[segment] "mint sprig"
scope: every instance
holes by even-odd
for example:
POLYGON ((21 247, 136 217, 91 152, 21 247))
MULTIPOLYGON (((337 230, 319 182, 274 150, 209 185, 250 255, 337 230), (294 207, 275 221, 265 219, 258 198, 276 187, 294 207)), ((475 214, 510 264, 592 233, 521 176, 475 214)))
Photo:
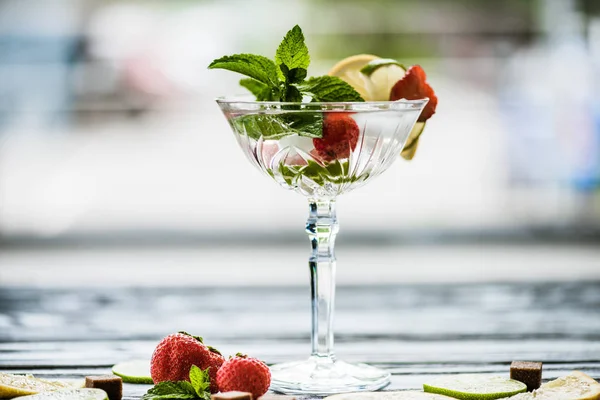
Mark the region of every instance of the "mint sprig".
POLYGON ((325 102, 348 101, 359 102, 364 101, 358 92, 343 80, 337 77, 331 76, 322 76, 320 77, 312 78, 300 84, 299 88, 302 93, 308 94, 316 101, 325 102), (338 100, 342 98, 345 100, 338 100))
POLYGON ((239 54, 223 57, 215 60, 209 65, 208 69, 224 69, 240 73, 252 79, 241 79, 240 84, 247 89, 260 101, 302 102, 306 97, 313 101, 340 102, 348 101, 357 102, 364 101, 360 95, 351 85, 336 77, 324 76, 306 80, 310 57, 301 28, 296 24, 285 36, 277 49, 274 62, 263 56, 248 54, 239 54))
MULTIPOLYGON (((303 33, 300 27, 296 25, 287 33, 277 49, 275 57, 275 62, 280 68, 279 76, 282 81, 287 79, 285 72, 281 69, 281 65, 285 65, 288 71, 303 70, 305 74, 310 62, 310 57, 303 33)), ((306 73, 303 78, 300 81, 306 77, 306 73)))
POLYGON ((230 56, 225 56, 215 60, 209 65, 208 69, 213 69, 218 68, 240 73, 265 84, 270 87, 279 87, 278 68, 273 61, 263 56, 250 54, 237 54, 230 56))
POLYGON ((166 381, 158 383, 142 396, 142 400, 162 400, 179 399, 184 400, 190 399, 211 400, 210 385, 210 378, 208 373, 208 369, 202 370, 193 364, 189 371, 190 382, 186 381, 166 381))

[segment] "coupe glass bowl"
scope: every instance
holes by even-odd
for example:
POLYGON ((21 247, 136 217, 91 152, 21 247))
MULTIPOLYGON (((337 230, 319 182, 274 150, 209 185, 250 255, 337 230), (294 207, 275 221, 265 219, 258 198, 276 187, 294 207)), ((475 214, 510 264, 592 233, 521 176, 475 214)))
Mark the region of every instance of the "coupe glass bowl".
POLYGON ((390 374, 386 371, 364 364, 351 364, 337 360, 333 351, 333 325, 336 261, 334 251, 334 242, 339 229, 335 208, 336 197, 354 189, 382 173, 396 161, 418 117, 426 104, 427 99, 409 101, 310 103, 259 102, 239 98, 218 98, 217 102, 228 121, 241 148, 251 163, 284 188, 296 191, 308 198, 309 214, 305 228, 311 242, 312 252, 309 258, 312 309, 311 354, 307 360, 285 363, 272 366, 272 390, 285 393, 325 395, 336 393, 379 389, 389 384, 390 374))

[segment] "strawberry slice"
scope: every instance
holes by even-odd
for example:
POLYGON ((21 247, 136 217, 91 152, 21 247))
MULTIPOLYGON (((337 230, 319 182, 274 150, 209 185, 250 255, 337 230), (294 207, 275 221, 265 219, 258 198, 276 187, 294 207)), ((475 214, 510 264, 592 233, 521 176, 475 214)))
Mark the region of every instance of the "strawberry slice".
POLYGON ((422 112, 418 119, 419 122, 424 122, 430 118, 435 112, 436 106, 437 108, 438 99, 430 85, 426 81, 426 75, 421 66, 415 65, 408 69, 404 77, 397 82, 392 88, 390 92, 390 101, 393 101, 401 99, 413 100, 422 99, 426 97, 430 99, 422 112))
POLYGON ((349 115, 345 113, 329 113, 324 116, 323 127, 323 134, 322 138, 316 138, 312 140, 317 154, 323 161, 330 162, 339 159, 349 158, 350 154, 356 147, 360 130, 355 120, 349 115))

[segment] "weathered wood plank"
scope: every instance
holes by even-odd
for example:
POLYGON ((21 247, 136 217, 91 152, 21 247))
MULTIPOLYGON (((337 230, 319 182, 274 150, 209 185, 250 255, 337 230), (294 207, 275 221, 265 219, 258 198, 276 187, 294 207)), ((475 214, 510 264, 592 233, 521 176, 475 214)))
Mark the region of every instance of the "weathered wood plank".
MULTIPOLYGON (((16 289, 0 288, 0 341, 136 339, 156 339, 171 332, 183 329, 201 334, 213 340, 237 341, 259 338, 290 341, 308 340, 309 323, 308 287, 267 287, 261 288, 174 288, 56 290, 46 289, 16 289)), ((335 323, 338 342, 386 338, 398 340, 534 339, 571 339, 600 340, 600 282, 558 284, 417 285, 356 287, 339 287, 338 292, 337 311, 335 323)))
MULTIPOLYGON (((446 363, 479 364, 507 363, 515 359, 539 360, 545 362, 568 362, 591 363, 600 361, 600 341, 565 340, 497 340, 397 341, 389 340, 344 342, 336 344, 336 350, 339 357, 349 361, 379 363, 446 363)), ((157 341, 116 341, 8 343, 0 343, 0 368, 57 367, 65 368, 74 367, 103 367, 128 359, 149 359, 157 341)), ((225 354, 234 354, 239 351, 259 357, 270 363, 306 358, 309 352, 308 342, 293 342, 262 340, 239 342, 220 341, 210 341, 225 354)))

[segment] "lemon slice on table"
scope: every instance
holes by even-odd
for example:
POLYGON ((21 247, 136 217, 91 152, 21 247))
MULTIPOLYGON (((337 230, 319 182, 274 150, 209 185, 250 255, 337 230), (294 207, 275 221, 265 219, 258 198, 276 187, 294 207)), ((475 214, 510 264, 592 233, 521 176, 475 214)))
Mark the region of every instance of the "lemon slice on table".
POLYGON ((66 389, 48 392, 43 392, 38 394, 19 397, 20 400, 109 400, 106 392, 100 389, 92 388, 84 388, 82 389, 66 389))
POLYGON ((363 392, 340 394, 330 396, 325 398, 325 400, 456 400, 450 397, 442 395, 422 392, 420 391, 383 391, 381 392, 363 392))
POLYGON ((113 374, 121 377, 124 382, 128 383, 149 384, 153 384, 150 372, 150 360, 133 360, 113 365, 112 370, 113 374))
POLYGON ((58 390, 73 387, 66 383, 49 381, 33 377, 32 375, 18 375, 0 372, 0 398, 11 398, 20 396, 36 394, 41 392, 58 390))
POLYGON ((540 388, 532 392, 519 394, 510 398, 514 400, 528 400, 532 399, 539 400, 554 400, 558 399, 581 400, 595 400, 600 399, 600 383, 583 373, 575 370, 571 374, 546 383, 542 384, 540 388))
POLYGON ((512 396, 527 390, 527 386, 521 382, 499 376, 493 376, 482 374, 463 374, 459 375, 451 375, 440 377, 429 382, 422 384, 425 392, 441 394, 463 400, 492 400, 512 396))

